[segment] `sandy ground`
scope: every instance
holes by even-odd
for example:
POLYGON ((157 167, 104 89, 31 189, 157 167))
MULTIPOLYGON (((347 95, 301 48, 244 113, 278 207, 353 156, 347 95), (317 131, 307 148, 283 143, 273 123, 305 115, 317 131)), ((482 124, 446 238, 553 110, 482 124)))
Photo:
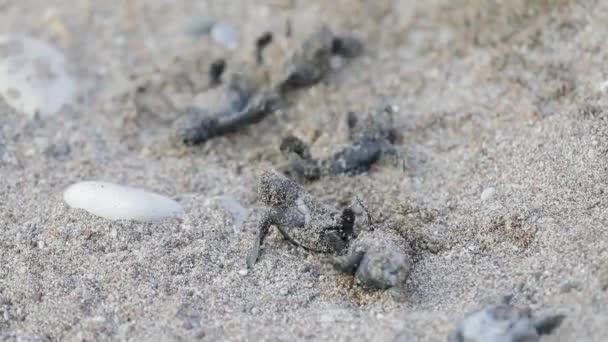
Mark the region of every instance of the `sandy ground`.
MULTIPOLYGON (((452 326, 468 312, 510 293, 516 303, 539 312, 567 314, 562 327, 542 341, 604 341, 608 333, 608 246, 607 213, 608 96, 600 85, 608 79, 608 53, 606 47, 608 3, 604 1, 477 1, 473 0, 391 1, 175 1, 0 0, 0 33, 25 32, 54 44, 65 52, 83 93, 76 105, 45 119, 31 119, 0 103, 0 341, 183 340, 281 340, 444 341, 452 326), (273 232, 254 271, 241 275, 260 209, 254 190, 258 173, 281 160, 278 149, 280 138, 291 133, 313 142, 313 153, 327 156, 346 142, 344 122, 347 111, 364 112, 383 98, 400 107, 396 122, 403 136, 398 147, 405 161, 405 171, 384 159, 367 174, 353 177, 327 177, 305 187, 326 202, 356 205, 355 196, 363 199, 376 216, 390 217, 398 230, 413 232, 441 246, 419 254, 407 284, 407 300, 398 303, 385 292, 369 292, 352 285, 350 277, 337 274, 321 257, 293 247, 273 232), (217 57, 246 61, 252 58, 254 39, 265 31, 274 31, 276 40, 267 52, 269 64, 290 51, 321 22, 326 22, 337 32, 351 32, 366 41, 366 55, 341 68, 326 81, 301 93, 294 105, 256 125, 198 147, 171 152, 157 142, 173 116, 169 110, 136 111, 132 90, 142 79, 163 92, 178 109, 206 86, 208 64, 217 57), (60 195, 70 183, 95 179, 141 187, 174 197, 186 208, 186 216, 156 224, 108 221, 65 206, 60 195), (195 15, 230 22, 240 34, 238 50, 227 51, 204 35, 194 37, 184 32, 195 15), (241 230, 235 233, 231 214, 222 207, 221 196, 235 199, 254 212, 241 230), (291 21, 292 37, 285 36, 286 20, 291 21)), ((359 207, 358 224, 366 222, 359 207)))

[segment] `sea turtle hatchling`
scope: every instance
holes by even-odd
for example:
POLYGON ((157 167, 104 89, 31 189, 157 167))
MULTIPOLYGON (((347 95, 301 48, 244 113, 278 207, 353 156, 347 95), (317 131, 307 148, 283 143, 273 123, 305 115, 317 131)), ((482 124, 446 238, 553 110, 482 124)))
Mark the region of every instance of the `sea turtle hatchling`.
POLYGON ((267 208, 259 222, 257 236, 247 258, 247 267, 252 268, 259 256, 260 248, 272 225, 276 226, 282 235, 290 242, 307 250, 323 253, 338 253, 346 247, 352 235, 355 216, 351 208, 340 210, 320 203, 295 182, 273 170, 267 170, 262 173, 258 186, 258 194, 260 199, 267 208))
POLYGON ((392 155, 395 161, 401 160, 397 149, 394 144, 398 135, 394 126, 393 117, 397 109, 390 105, 381 105, 374 109, 360 120, 356 113, 350 112, 347 116, 347 121, 351 143, 327 158, 319 160, 312 157, 309 146, 297 137, 291 135, 284 138, 279 148, 288 161, 283 168, 285 173, 291 176, 310 181, 316 180, 325 174, 338 174, 355 175, 367 172, 383 155, 392 155))
POLYGON ((507 296, 502 299, 501 303, 489 305, 477 311, 470 314, 459 322, 457 326, 448 337, 448 342, 536 342, 540 341, 542 335, 546 335, 551 334, 560 325, 566 316, 559 314, 555 315, 541 316, 533 315, 530 309, 526 308, 519 308, 511 304, 511 296, 507 296))
POLYGON ((387 231, 377 230, 362 233, 353 240, 354 213, 351 208, 339 209, 320 203, 295 182, 275 171, 269 169, 261 175, 258 188, 260 200, 268 207, 259 222, 257 236, 247 258, 247 267, 252 269, 259 256, 261 246, 271 226, 275 225, 287 240, 310 251, 331 254, 331 260, 335 268, 342 272, 353 274, 357 283, 368 289, 377 289, 402 288, 412 267, 411 258, 403 247, 407 245, 401 238, 387 231))

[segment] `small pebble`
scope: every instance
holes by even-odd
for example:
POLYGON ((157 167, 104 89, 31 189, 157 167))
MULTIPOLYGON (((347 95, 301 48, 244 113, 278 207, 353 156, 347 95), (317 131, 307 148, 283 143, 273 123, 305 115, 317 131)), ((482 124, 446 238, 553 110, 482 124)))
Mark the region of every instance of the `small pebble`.
POLYGON ((495 195, 496 191, 494 187, 489 187, 482 191, 481 196, 480 196, 482 201, 487 201, 489 200, 495 195))
POLYGON ((259 309, 258 309, 254 307, 254 308, 251 309, 251 313, 254 315, 260 314, 259 313, 259 309))
POLYGON ((242 276, 246 276, 248 274, 248 270, 246 269, 242 269, 238 271, 238 274, 242 276))
POLYGON ((39 249, 43 249, 45 246, 45 245, 44 241, 40 240, 41 241, 38 241, 37 245, 39 249))
POLYGON ((215 23, 211 29, 211 35, 214 41, 226 48, 230 50, 234 50, 238 48, 238 37, 236 32, 232 26, 224 22, 215 23))
POLYGON ((281 288, 279 292, 280 294, 284 296, 288 294, 289 292, 290 291, 286 288, 281 288))
POLYGON ((63 196, 64 200, 70 207, 74 208, 83 209, 91 214, 111 220, 131 220, 143 222, 153 222, 168 217, 175 216, 183 212, 181 205, 175 201, 167 197, 152 193, 139 189, 110 183, 94 181, 88 181, 75 184, 66 189, 63 196))
POLYGON ((198 36, 209 33, 214 24, 212 19, 208 17, 204 16, 197 16, 192 18, 185 28, 185 32, 190 35, 194 36, 198 36))

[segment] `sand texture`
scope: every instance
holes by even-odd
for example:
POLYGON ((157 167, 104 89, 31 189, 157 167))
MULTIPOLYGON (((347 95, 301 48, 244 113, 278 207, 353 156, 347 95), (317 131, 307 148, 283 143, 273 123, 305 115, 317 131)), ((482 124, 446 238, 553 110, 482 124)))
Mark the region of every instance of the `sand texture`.
POLYGON ((608 97, 608 2, 596 0, 519 0, 507 1, 451 0, 408 1, 240 0, 169 1, 159 0, 0 0, 0 34, 24 33, 52 44, 66 55, 68 70, 78 83, 79 98, 54 115, 32 117, 18 112, 0 99, 0 341, 442 341, 465 314, 510 293, 516 306, 530 306, 534 312, 566 314, 563 325, 541 341, 605 341, 608 334, 608 97), (397 301, 386 291, 367 291, 353 284, 352 276, 338 274, 325 257, 293 246, 274 229, 264 243, 256 268, 245 272, 245 259, 256 232, 256 223, 264 209, 255 192, 259 172, 285 162, 278 148, 283 136, 294 135, 311 144, 312 155, 329 156, 348 143, 347 112, 365 113, 384 101, 398 108, 394 121, 400 135, 396 147, 402 163, 384 157, 366 173, 353 176, 329 175, 303 185, 307 191, 329 205, 352 206, 357 216, 356 229, 367 229, 366 213, 358 203, 359 198, 378 221, 412 243, 416 254, 403 301, 397 301), (226 58, 228 69, 255 64, 255 40, 266 31, 274 32, 273 42, 265 49, 262 79, 274 80, 284 59, 323 22, 335 32, 349 33, 365 42, 364 55, 337 66, 323 82, 297 92, 288 105, 257 124, 193 147, 176 146, 167 138, 180 110, 209 87, 208 66, 218 58, 226 58), (183 216, 154 223, 111 221, 66 206, 61 193, 74 182, 97 180, 132 186, 172 197, 184 207, 183 216), (231 24, 239 38, 236 50, 224 47, 205 32, 191 32, 205 18, 231 24))

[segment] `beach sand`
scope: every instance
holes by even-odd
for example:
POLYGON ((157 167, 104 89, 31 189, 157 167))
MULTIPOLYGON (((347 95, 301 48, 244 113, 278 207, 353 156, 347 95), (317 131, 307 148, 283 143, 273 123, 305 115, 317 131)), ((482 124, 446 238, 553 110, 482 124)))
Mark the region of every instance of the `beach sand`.
POLYGON ((607 211, 608 95, 601 85, 608 80, 608 51, 606 47, 608 3, 600 1, 484 1, 478 0, 384 1, 162 1, 23 0, 0 2, 0 33, 25 33, 51 43, 64 52, 82 93, 77 102, 54 115, 36 119, 17 112, 0 100, 0 340, 13 341, 260 341, 445 341, 450 330, 468 313, 511 293, 515 304, 540 313, 565 313, 563 325, 542 341, 604 341, 608 333, 608 248, 607 211), (365 228, 365 214, 356 199, 360 197, 374 216, 387 218, 406 236, 419 236, 439 246, 420 250, 406 285, 408 297, 400 303, 384 291, 370 292, 353 285, 352 277, 335 272, 324 257, 292 246, 273 230, 254 269, 242 272, 263 206, 255 199, 258 173, 283 161, 278 148, 282 136, 293 133, 312 144, 312 153, 327 157, 347 143, 346 112, 365 113, 384 99, 399 108, 395 120, 401 136, 397 146, 404 168, 384 158, 367 173, 355 176, 329 176, 303 186, 326 203, 356 208, 358 228, 365 228), (265 52, 265 61, 273 67, 323 21, 336 32, 351 33, 365 42, 366 54, 340 67, 321 83, 299 93, 291 105, 259 123, 193 148, 167 148, 162 140, 176 112, 207 86, 207 68, 217 57, 246 63, 253 58, 255 38, 270 30, 276 38, 265 52), (73 182, 99 180, 139 187, 172 197, 184 206, 184 216, 157 223, 109 221, 66 206, 61 193, 73 182), (194 36, 185 32, 198 15, 231 24, 239 35, 238 49, 228 51, 205 34, 194 36), (224 199, 235 200, 253 213, 239 230, 233 226, 234 216, 224 207, 224 199), (145 104, 134 104, 135 85, 145 84, 145 104))

